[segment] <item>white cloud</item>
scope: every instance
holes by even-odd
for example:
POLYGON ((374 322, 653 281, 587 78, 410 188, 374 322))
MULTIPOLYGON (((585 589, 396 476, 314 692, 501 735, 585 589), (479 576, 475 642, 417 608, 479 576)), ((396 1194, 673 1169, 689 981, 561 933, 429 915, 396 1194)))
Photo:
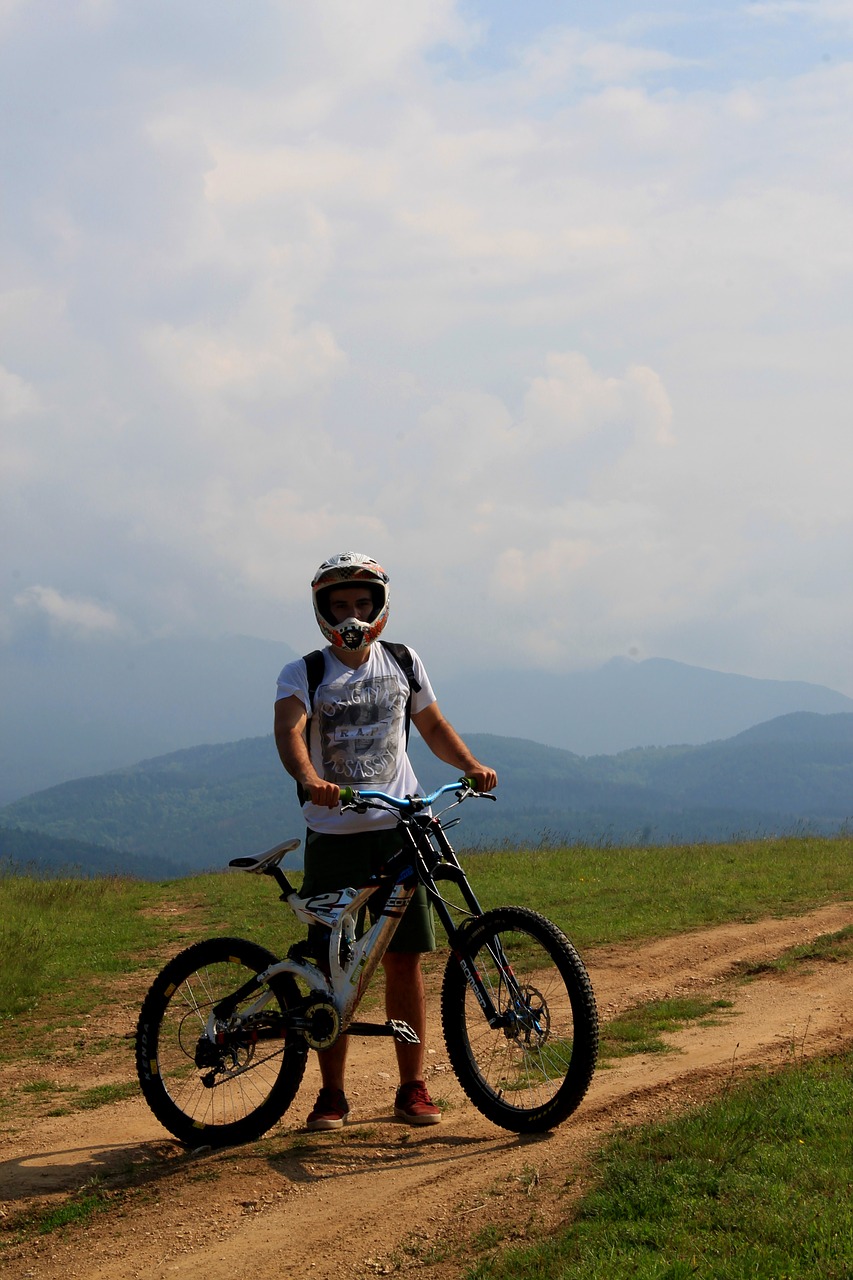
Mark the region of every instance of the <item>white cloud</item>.
POLYGON ((362 85, 370 86, 400 74, 401 69, 420 62, 424 49, 442 43, 466 46, 474 36, 473 29, 461 18, 455 0, 408 0, 404 6, 393 0, 362 0, 357 7, 345 0, 322 0, 309 8, 308 30, 316 32, 321 40, 326 71, 341 78, 347 86, 362 85))
POLYGON ((748 6, 747 12, 752 16, 761 19, 777 20, 793 17, 803 17, 819 24, 853 26, 853 3, 849 0, 754 0, 748 6))
POLYGON ((363 190, 367 199, 377 199, 388 193, 393 181, 389 161, 382 161, 381 157, 358 156, 343 146, 319 146, 308 150, 295 146, 276 146, 254 152, 217 142, 212 149, 213 166, 206 176, 205 187, 207 198, 214 204, 251 205, 291 195, 320 197, 329 192, 340 193, 343 189, 355 200, 363 190))
POLYGON ((568 88, 576 88, 578 80, 587 79, 597 85, 630 82, 657 72, 667 71, 689 64, 689 60, 676 57, 665 51, 592 38, 579 30, 557 27, 547 31, 523 52, 522 63, 529 89, 537 93, 546 93, 568 88))
POLYGON ((544 547, 540 547, 529 554, 516 547, 509 547, 499 555, 492 578, 492 593, 498 600, 506 592, 536 600, 557 593, 571 592, 573 580, 579 571, 587 569, 595 557, 595 548, 590 539, 556 539, 544 547))
POLYGON ((35 388, 22 378, 0 365, 0 419, 9 419, 31 414, 37 411, 40 405, 40 398, 35 388))
POLYGON ((0 298, 0 393, 14 478, 3 541, 23 582, 60 582, 62 595, 25 598, 25 606, 57 619, 77 601, 150 626, 278 630, 284 601, 304 598, 304 580, 328 551, 359 543, 395 567, 395 614, 448 663, 487 612, 510 637, 507 661, 592 662, 629 646, 714 665, 715 650, 755 673, 845 682, 850 505, 850 119, 853 67, 834 45, 832 64, 804 46, 803 29, 849 14, 849 5, 757 5, 728 16, 681 7, 654 15, 637 7, 618 31, 589 9, 585 28, 540 29, 534 14, 490 63, 487 8, 427 0, 285 5, 180 7, 168 31, 142 7, 95 1, 64 12, 57 30, 7 5, 1 104, 16 122, 0 260, 11 291, 0 298), (768 75, 762 44, 771 18, 798 37, 768 75), (730 64, 726 22, 735 22, 739 62, 730 64))
POLYGON ((324 384, 344 366, 346 360, 327 325, 315 322, 295 333, 289 309, 269 299, 267 305, 250 306, 241 318, 243 322, 215 328, 200 324, 179 328, 162 324, 147 336, 146 344, 154 362, 171 378, 193 393, 214 398, 226 391, 245 400, 277 399, 282 402, 291 399, 317 383, 324 384))
POLYGON ((671 443, 672 409, 659 376, 651 369, 637 365, 628 371, 626 378, 603 377, 595 373, 586 358, 579 352, 550 353, 548 360, 548 374, 533 379, 525 399, 524 412, 526 434, 540 448, 549 443, 567 444, 570 440, 583 438, 608 423, 628 423, 632 431, 650 424, 651 435, 659 443, 671 443))
POLYGON ((51 586, 34 585, 15 595, 14 605, 25 613, 41 615, 47 618, 52 626, 60 631, 66 631, 79 637, 114 634, 122 630, 122 625, 115 611, 108 606, 93 600, 64 594, 51 586))

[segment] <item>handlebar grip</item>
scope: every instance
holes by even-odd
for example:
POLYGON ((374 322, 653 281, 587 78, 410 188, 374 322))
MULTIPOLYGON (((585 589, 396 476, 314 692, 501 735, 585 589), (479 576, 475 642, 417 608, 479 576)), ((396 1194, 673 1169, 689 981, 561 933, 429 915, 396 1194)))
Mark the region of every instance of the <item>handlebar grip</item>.
POLYGON ((353 788, 347 786, 340 788, 340 803, 349 803, 353 800, 355 793, 353 788))
POLYGON ((460 783, 471 790, 477 792, 479 789, 475 781, 469 777, 464 777, 460 779, 460 783))

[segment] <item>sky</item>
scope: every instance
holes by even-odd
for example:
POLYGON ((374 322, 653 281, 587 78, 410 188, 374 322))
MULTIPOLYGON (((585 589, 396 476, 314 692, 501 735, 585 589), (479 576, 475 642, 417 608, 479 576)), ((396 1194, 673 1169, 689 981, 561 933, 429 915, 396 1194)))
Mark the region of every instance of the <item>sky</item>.
POLYGON ((357 550, 377 557, 391 574, 391 636, 415 645, 431 669, 591 669, 615 656, 660 657, 759 677, 817 681, 853 696, 853 147, 853 0, 536 2, 503 0, 0 0, 0 404, 2 475, 0 639, 42 628, 74 642, 235 633, 282 640, 300 653, 319 642, 307 587, 318 563, 334 551, 357 550))

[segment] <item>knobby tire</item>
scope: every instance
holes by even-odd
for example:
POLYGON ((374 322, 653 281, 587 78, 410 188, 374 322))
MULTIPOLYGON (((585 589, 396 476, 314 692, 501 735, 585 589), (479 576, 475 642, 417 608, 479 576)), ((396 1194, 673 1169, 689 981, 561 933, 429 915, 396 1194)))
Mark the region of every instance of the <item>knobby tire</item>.
MULTIPOLYGON (((212 1007, 255 975, 276 962, 271 952, 253 942, 234 938, 218 938, 197 943, 177 955, 155 979, 142 1007, 137 1030, 136 1049, 137 1070, 142 1092, 155 1116, 182 1143, 193 1146, 242 1144, 257 1139, 281 1118, 297 1094, 306 1064, 307 1046, 299 1034, 284 1035, 282 1014, 300 998, 294 978, 284 974, 269 981, 274 998, 241 1033, 230 1038, 225 1027, 221 1053, 203 1035, 212 1007), (204 1066, 195 1065, 199 1042, 203 1040, 204 1066)), ((238 1007, 238 1013, 256 998, 258 993, 238 1007)))
POLYGON ((592 1078, 598 1054, 598 1016, 591 983, 580 956, 564 934, 542 915, 518 906, 490 910, 467 925, 447 964, 442 991, 442 1022, 449 1058, 463 1090, 481 1113, 499 1126, 517 1133, 547 1131, 565 1120, 580 1105, 592 1078), (477 970, 504 1025, 494 1028, 490 1026, 462 967, 477 970))

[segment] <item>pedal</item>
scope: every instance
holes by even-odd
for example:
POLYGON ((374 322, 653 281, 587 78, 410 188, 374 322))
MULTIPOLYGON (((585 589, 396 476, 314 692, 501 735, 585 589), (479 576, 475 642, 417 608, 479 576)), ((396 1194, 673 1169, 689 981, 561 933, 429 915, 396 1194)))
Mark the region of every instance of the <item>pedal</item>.
POLYGON ((421 1043, 418 1036, 408 1023, 398 1020, 388 1020, 388 1025, 395 1039, 402 1043, 406 1043, 415 1045, 421 1043))
POLYGON ((383 1024, 359 1022, 352 1022, 346 1029, 345 1034, 365 1036, 390 1036, 401 1043, 416 1044, 420 1043, 419 1037, 407 1023, 399 1020, 388 1020, 383 1024))

